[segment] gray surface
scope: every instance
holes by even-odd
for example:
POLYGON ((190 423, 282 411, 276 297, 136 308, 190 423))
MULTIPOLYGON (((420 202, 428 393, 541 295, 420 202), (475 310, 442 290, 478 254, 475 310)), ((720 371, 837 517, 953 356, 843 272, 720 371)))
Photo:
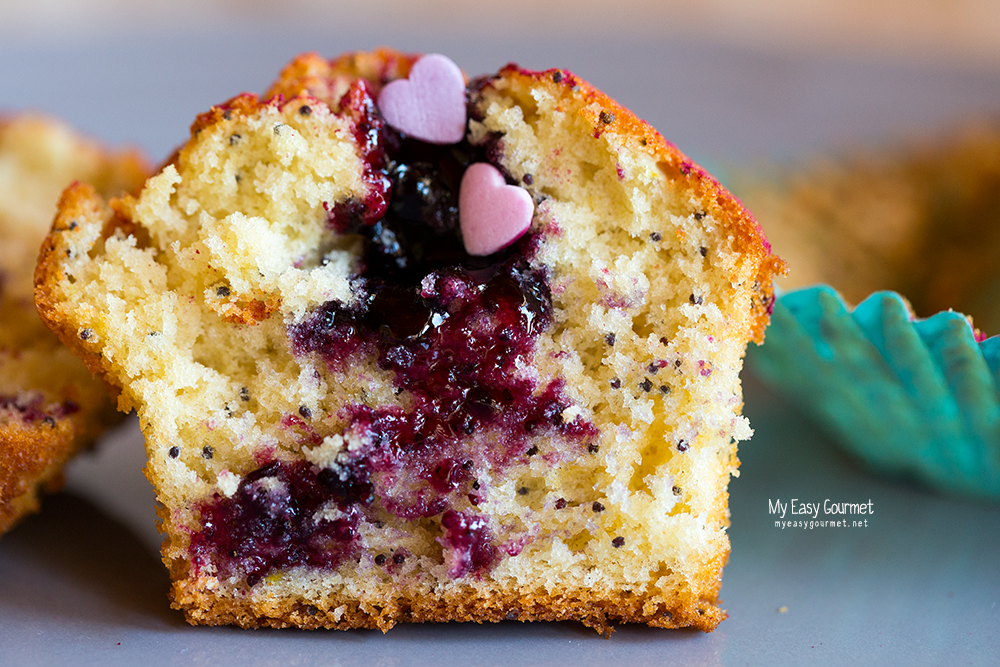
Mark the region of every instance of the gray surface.
MULTIPOLYGON (((731 484, 733 556, 725 574, 722 597, 731 617, 712 635, 623 627, 608 642, 574 623, 402 626, 389 632, 263 631, 189 627, 166 605, 167 578, 158 559, 152 493, 142 474, 141 436, 133 420, 108 437, 98 452, 73 465, 67 492, 48 499, 45 512, 28 520, 0 542, 0 664, 165 664, 262 665, 619 664, 766 665, 795 664, 999 664, 1000 660, 1000 507, 941 498, 905 485, 870 477, 842 457, 811 425, 750 378, 747 383, 747 411, 757 434, 741 451, 741 476, 731 484), (775 529, 768 501, 795 499, 874 504, 867 529, 775 529)), ((611 38, 600 44, 479 38, 444 39, 359 35, 305 35, 279 29, 268 33, 241 30, 220 35, 148 35, 114 44, 0 47, 0 109, 32 107, 53 112, 108 141, 138 143, 159 161, 182 139, 195 114, 241 90, 261 90, 285 61, 298 51, 316 48, 328 54, 383 43, 448 54, 471 74, 492 70, 514 57, 527 67, 564 66, 588 79, 648 120, 697 160, 744 163, 762 156, 784 158, 850 143, 872 142, 937 127, 970 114, 1000 110, 1000 73, 775 56, 684 42, 643 43, 611 38)))

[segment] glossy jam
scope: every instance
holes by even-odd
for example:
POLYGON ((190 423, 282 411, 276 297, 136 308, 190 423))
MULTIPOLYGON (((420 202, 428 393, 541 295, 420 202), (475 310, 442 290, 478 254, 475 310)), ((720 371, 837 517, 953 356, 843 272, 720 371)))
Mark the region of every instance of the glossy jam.
POLYGON ((479 259, 465 254, 458 228, 458 187, 465 168, 473 161, 498 162, 499 144, 432 146, 401 137, 383 124, 364 84, 354 84, 341 103, 355 123, 355 133, 366 164, 367 198, 331 207, 329 224, 340 233, 361 234, 365 246, 355 283, 360 298, 350 304, 328 302, 288 329, 291 348, 297 356, 317 354, 331 367, 345 367, 362 355, 374 357, 379 367, 391 373, 409 408, 348 405, 340 416, 358 446, 338 457, 334 468, 320 469, 304 462, 272 462, 245 478, 232 498, 218 498, 200 508, 203 528, 191 541, 202 566, 211 560, 222 572, 245 571, 251 584, 272 570, 297 565, 335 567, 347 558, 361 558, 357 526, 382 511, 406 520, 440 516, 445 561, 453 578, 485 572, 512 549, 501 549, 487 519, 474 512, 487 493, 486 480, 540 452, 528 439, 544 435, 549 446, 575 447, 585 453, 597 435, 594 426, 579 417, 563 418, 570 404, 558 379, 542 385, 520 368, 530 367, 538 334, 551 324, 552 306, 546 271, 529 263, 540 239, 530 234, 497 255, 479 259))
POLYGON ((482 571, 493 565, 498 559, 498 551, 492 542, 492 536, 486 520, 478 516, 447 510, 442 517, 441 523, 444 534, 441 542, 447 548, 449 575, 456 578, 471 573, 482 571))
POLYGON ((244 478, 233 496, 204 504, 201 509, 202 530, 191 537, 192 561, 196 567, 203 567, 214 560, 223 575, 237 566, 251 586, 272 570, 298 565, 333 568, 358 552, 357 528, 362 516, 358 502, 365 494, 363 484, 344 483, 328 470, 319 471, 306 461, 289 464, 272 463, 251 473, 244 478))

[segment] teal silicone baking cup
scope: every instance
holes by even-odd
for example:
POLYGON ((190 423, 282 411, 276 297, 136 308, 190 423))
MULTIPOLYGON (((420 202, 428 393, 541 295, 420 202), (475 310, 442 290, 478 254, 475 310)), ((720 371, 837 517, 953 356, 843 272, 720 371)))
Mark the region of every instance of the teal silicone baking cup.
POLYGON ((748 364, 758 377, 805 410, 838 440, 841 446, 875 470, 896 477, 907 477, 950 494, 1000 500, 1000 335, 982 341, 966 316, 955 312, 941 312, 927 319, 916 319, 905 300, 895 292, 876 292, 851 310, 834 288, 822 285, 779 294, 764 345, 750 350, 748 364))

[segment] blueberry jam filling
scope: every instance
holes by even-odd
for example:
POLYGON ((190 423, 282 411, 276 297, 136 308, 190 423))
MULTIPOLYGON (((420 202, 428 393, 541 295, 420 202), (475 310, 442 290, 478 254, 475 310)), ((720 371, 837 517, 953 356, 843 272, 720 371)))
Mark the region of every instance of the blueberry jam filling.
POLYGON ((549 456, 559 456, 558 447, 573 447, 572 456, 592 450, 597 428, 572 411, 561 379, 542 383, 518 370, 530 364, 538 335, 552 324, 552 302, 546 270, 530 265, 540 239, 530 233, 496 255, 475 258, 465 252, 458 224, 458 190, 467 165, 487 161, 499 166, 498 140, 476 147, 466 140, 453 146, 435 146, 404 137, 385 125, 364 82, 355 83, 341 101, 342 112, 352 119, 365 166, 366 197, 329 207, 329 225, 339 233, 360 235, 364 244, 353 285, 359 298, 349 304, 331 300, 288 328, 291 350, 298 356, 317 354, 332 368, 342 368, 362 354, 393 375, 398 394, 405 393, 409 407, 349 405, 339 415, 353 444, 324 469, 305 462, 271 462, 245 477, 231 498, 216 497, 200 507, 202 530, 192 537, 191 548, 197 568, 213 563, 221 573, 245 572, 249 585, 277 569, 300 565, 334 568, 362 554, 358 527, 362 521, 376 525, 379 511, 408 521, 440 516, 444 557, 451 577, 482 574, 498 562, 502 549, 487 520, 474 512, 486 496, 479 481, 540 453, 529 439, 546 436, 549 456))
POLYGON ((272 463, 247 475, 232 497, 218 499, 201 507, 201 530, 192 536, 190 548, 194 565, 201 568, 225 555, 230 564, 238 563, 251 586, 275 569, 300 565, 335 568, 358 551, 357 530, 361 517, 359 501, 365 497, 364 483, 341 480, 327 470, 318 471, 306 461, 292 463, 272 463))
POLYGON ((472 268, 487 268, 497 263, 497 257, 478 258, 466 254, 459 231, 458 197, 461 180, 466 168, 474 162, 488 162, 500 168, 500 137, 491 137, 482 145, 474 145, 466 140, 454 145, 434 145, 404 137, 387 125, 378 113, 365 84, 361 82, 352 86, 341 102, 343 110, 354 122, 354 135, 362 155, 367 193, 363 200, 353 199, 334 205, 329 211, 329 226, 342 234, 361 234, 367 242, 359 273, 373 279, 415 285, 431 270, 460 265, 472 268))
POLYGON ((457 578, 473 572, 483 571, 493 565, 498 559, 497 549, 492 543, 492 537, 486 520, 481 517, 449 510, 443 514, 441 522, 444 533, 440 541, 448 554, 448 568, 450 577, 457 578))
POLYGON ((387 153, 400 138, 388 128, 378 111, 368 83, 359 78, 351 86, 340 102, 342 113, 352 120, 354 127, 354 138, 361 150, 364 165, 362 179, 367 187, 367 194, 364 201, 352 200, 338 204, 329 212, 332 227, 343 233, 356 224, 371 225, 384 216, 391 196, 391 184, 386 170, 388 158, 387 153))

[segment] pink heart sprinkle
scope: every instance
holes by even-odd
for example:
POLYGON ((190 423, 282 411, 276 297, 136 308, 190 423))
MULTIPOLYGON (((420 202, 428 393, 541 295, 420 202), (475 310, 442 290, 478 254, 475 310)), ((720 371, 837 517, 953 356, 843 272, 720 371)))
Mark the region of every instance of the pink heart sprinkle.
POLYGON ((487 163, 475 163, 468 167, 462 178, 459 195, 459 215, 460 227, 466 251, 471 255, 484 256, 492 254, 510 245, 524 234, 530 226, 534 211, 534 205, 530 194, 520 186, 508 185, 498 169, 487 163))
POLYGON ((416 139, 435 144, 452 144, 461 141, 465 134, 467 115, 464 76, 456 64, 445 56, 438 54, 429 54, 420 58, 413 66, 407 79, 397 79, 384 87, 378 99, 378 106, 387 123, 398 130, 416 139))

